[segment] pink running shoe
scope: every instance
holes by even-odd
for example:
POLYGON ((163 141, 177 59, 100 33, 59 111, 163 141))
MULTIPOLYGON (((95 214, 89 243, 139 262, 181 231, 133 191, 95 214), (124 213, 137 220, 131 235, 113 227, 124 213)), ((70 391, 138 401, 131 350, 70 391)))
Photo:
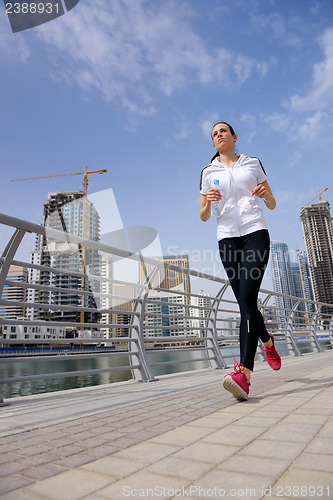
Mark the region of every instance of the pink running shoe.
POLYGON ((222 384, 224 388, 232 393, 234 397, 240 400, 248 400, 249 388, 250 384, 247 380, 246 376, 242 372, 241 368, 245 368, 242 364, 238 364, 236 360, 235 361, 234 368, 234 372, 226 375, 223 379, 222 384))
POLYGON ((275 342, 273 334, 269 333, 269 334, 272 339, 273 344, 271 348, 265 347, 266 360, 270 367, 274 370, 279 370, 281 367, 281 359, 275 348, 275 342))

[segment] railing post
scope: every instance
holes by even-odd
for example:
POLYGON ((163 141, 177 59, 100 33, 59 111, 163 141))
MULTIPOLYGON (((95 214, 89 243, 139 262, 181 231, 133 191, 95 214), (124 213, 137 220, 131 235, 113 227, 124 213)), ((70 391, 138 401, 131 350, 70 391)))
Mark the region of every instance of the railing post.
POLYGON ((309 336, 310 340, 313 350, 318 352, 322 352, 323 350, 318 340, 316 333, 316 324, 318 317, 320 311, 322 306, 320 305, 316 307, 315 311, 311 319, 310 329, 309 332, 309 336))
POLYGON ((130 341, 128 347, 131 359, 136 365, 137 361, 141 366, 138 368, 132 369, 132 375, 135 380, 150 382, 156 380, 149 365, 145 349, 143 332, 144 328, 144 321, 145 307, 150 288, 151 288, 151 281, 157 270, 156 266, 146 279, 139 292, 139 296, 136 301, 133 311, 135 313, 132 317, 131 322, 132 327, 130 330, 129 336, 136 341, 130 341))
POLYGON ((293 330, 293 324, 295 313, 299 304, 300 304, 300 301, 298 300, 293 307, 293 308, 288 318, 287 322, 286 335, 287 345, 290 352, 293 352, 294 356, 301 356, 301 353, 298 347, 294 337, 293 330))
POLYGON ((0 296, 1 298, 4 286, 10 266, 17 250, 26 232, 26 231, 20 229, 16 229, 9 241, 1 257, 0 264, 0 296))
MULTIPOLYGON (((10 266, 17 250, 26 232, 26 231, 20 229, 16 229, 9 241, 1 257, 0 262, 0 299, 2 296, 3 290, 10 266)), ((0 407, 9 406, 9 403, 5 403, 0 393, 0 407)))
POLYGON ((213 359, 209 359, 210 364, 212 368, 218 369, 227 368, 227 364, 222 355, 218 345, 216 325, 219 306, 221 300, 223 295, 228 287, 228 284, 224 284, 219 291, 215 298, 208 317, 207 319, 206 340, 206 346, 209 351, 213 353, 213 359), (212 323, 212 327, 208 327, 208 322, 212 323))
POLYGON ((333 349, 333 316, 332 314, 329 326, 329 334, 330 342, 333 349))

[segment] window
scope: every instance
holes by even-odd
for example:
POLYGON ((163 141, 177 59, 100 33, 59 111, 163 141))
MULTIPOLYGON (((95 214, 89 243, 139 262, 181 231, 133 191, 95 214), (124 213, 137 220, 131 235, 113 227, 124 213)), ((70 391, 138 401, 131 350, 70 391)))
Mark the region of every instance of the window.
POLYGON ((12 333, 16 332, 16 327, 14 326, 11 327, 11 331, 12 333))

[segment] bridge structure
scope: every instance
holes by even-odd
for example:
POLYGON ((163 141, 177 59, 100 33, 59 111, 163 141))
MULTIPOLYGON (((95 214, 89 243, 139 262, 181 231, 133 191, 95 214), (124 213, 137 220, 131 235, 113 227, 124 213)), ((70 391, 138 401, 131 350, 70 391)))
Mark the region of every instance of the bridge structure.
MULTIPOLYGON (((0 358, 0 446, 1 456, 0 494, 3 499, 118 498, 143 496, 147 498, 221 498, 225 496, 236 498, 320 498, 329 498, 332 493, 333 452, 332 387, 333 305, 286 296, 262 289, 260 306, 264 314, 276 295, 288 299, 291 309, 278 311, 278 321, 271 325, 284 366, 279 372, 271 372, 259 344, 250 400, 240 404, 222 390, 220 382, 238 349, 238 321, 235 301, 228 294, 231 285, 224 279, 103 244, 5 215, 0 213, 0 224, 14 229, 0 260, 0 294, 7 287, 33 288, 52 297, 60 291, 50 282, 30 284, 8 279, 9 268, 13 265, 46 273, 83 278, 87 283, 104 282, 120 285, 110 304, 131 304, 105 308, 103 300, 111 297, 101 290, 71 288, 61 289, 62 294, 94 297, 96 307, 83 307, 89 313, 107 314, 116 321, 107 323, 76 323, 56 320, 14 319, 0 318, 0 327, 72 327, 78 330, 78 338, 52 338, 24 339, 7 336, 0 339, 12 351, 0 358), (150 270, 143 282, 128 282, 94 274, 63 269, 17 260, 15 256, 25 235, 31 233, 57 241, 146 265, 150 270), (110 362, 107 367, 85 370, 49 372, 18 376, 12 367, 22 363, 37 363, 42 357, 51 366, 57 356, 46 356, 38 353, 25 357, 14 355, 16 346, 96 345, 96 339, 81 337, 83 329, 102 330, 115 333, 97 339, 105 348, 105 352, 64 352, 60 359, 65 360, 106 357, 110 362), (49 393, 32 393, 28 396, 7 397, 8 388, 18 383, 27 385, 37 381, 122 371, 132 374, 129 381, 49 393), (202 302, 202 295, 180 289, 162 288, 166 280, 154 281, 159 270, 188 275, 216 286, 216 295, 202 302), (136 291, 131 297, 119 294, 122 285, 136 291), (166 366, 173 366, 173 374, 157 375, 166 366), (165 298, 169 293, 168 308, 156 312, 156 305, 165 306, 165 298), (168 352, 168 360, 156 360, 156 354, 168 352), (125 354, 128 361, 123 365, 118 364, 125 354)), ((73 311, 80 313, 82 308, 53 302, 12 300, 1 296, 0 306, 15 306, 48 313, 73 311)))

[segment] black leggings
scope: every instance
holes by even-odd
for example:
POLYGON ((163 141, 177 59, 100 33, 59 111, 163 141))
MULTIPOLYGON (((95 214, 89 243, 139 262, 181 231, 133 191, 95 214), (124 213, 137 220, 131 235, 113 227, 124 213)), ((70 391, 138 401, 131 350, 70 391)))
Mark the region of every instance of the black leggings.
POLYGON ((270 244, 270 239, 268 231, 264 229, 240 237, 226 238, 218 241, 221 260, 240 308, 241 319, 240 324, 240 363, 253 372, 254 360, 259 338, 264 342, 270 341, 270 337, 264 324, 263 318, 257 307, 258 294, 267 264, 269 258, 270 244))

